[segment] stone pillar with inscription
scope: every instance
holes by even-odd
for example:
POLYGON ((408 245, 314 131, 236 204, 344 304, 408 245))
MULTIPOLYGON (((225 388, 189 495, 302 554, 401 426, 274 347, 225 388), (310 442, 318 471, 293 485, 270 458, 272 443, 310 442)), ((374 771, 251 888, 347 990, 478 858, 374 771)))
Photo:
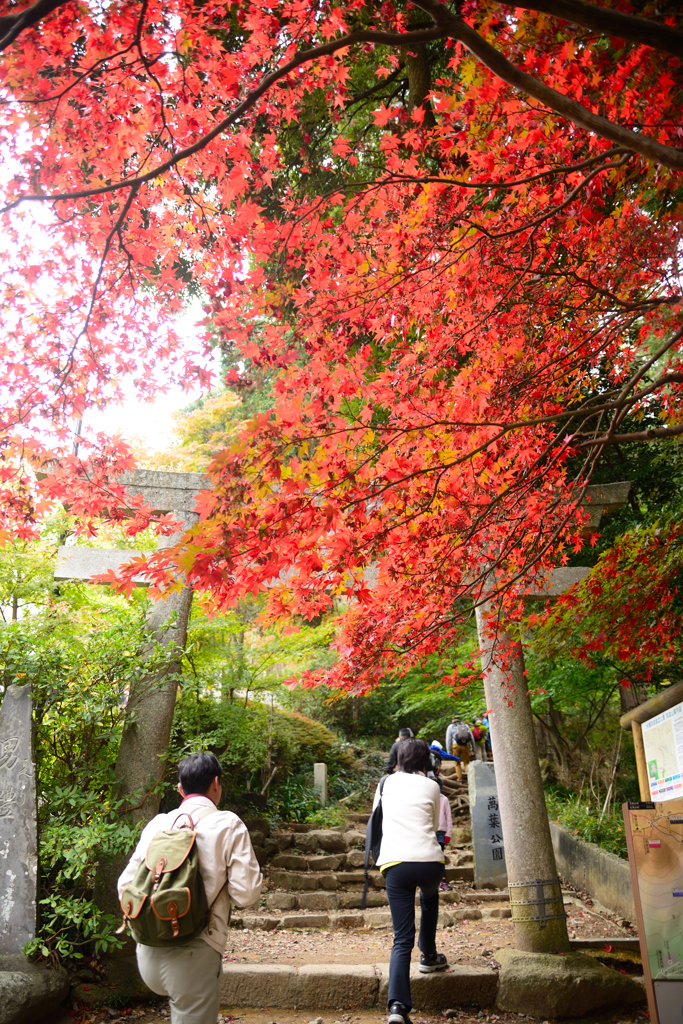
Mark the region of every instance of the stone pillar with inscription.
POLYGON ((0 954, 21 954, 25 943, 35 937, 37 924, 37 811, 33 740, 32 701, 30 685, 21 686, 11 685, 6 688, 0 707, 0 954))
POLYGON ((468 765, 468 785, 474 859, 474 883, 476 888, 487 888, 504 889, 507 885, 507 874, 502 827, 495 774, 495 768, 493 764, 475 760, 468 765))
POLYGON ((323 762, 314 763, 314 788, 320 800, 322 806, 326 806, 328 799, 327 774, 327 764, 323 762))

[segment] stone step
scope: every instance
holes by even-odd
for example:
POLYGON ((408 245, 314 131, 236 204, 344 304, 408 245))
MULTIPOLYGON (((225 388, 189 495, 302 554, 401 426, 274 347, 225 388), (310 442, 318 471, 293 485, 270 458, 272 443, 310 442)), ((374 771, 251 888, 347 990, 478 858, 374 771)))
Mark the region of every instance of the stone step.
POLYGON ((298 872, 305 871, 319 871, 326 872, 344 870, 357 870, 363 867, 365 855, 363 851, 353 850, 348 853, 332 854, 316 854, 308 856, 300 855, 288 852, 281 852, 275 855, 270 862, 270 867, 298 872))
MULTIPOLYGON (((323 890, 333 891, 343 887, 356 885, 360 890, 364 884, 364 872, 360 870, 352 870, 341 872, 292 872, 274 868, 269 871, 268 880, 269 887, 295 892, 323 890)), ((445 871, 445 880, 449 882, 456 881, 472 882, 474 878, 474 869, 471 863, 460 865, 447 864, 445 871)), ((370 874, 370 883, 373 888, 382 889, 387 885, 381 872, 372 870, 370 874)))
MULTIPOLYGON (((264 897, 264 907, 257 906, 244 910, 245 914, 274 914, 279 915, 297 910, 316 912, 360 909, 362 894, 357 891, 338 891, 334 892, 319 891, 315 892, 267 892, 264 897)), ((506 893, 487 892, 465 893, 457 891, 441 891, 440 896, 440 904, 447 906, 463 905, 468 906, 474 903, 487 902, 506 903, 509 899, 506 893)), ((388 907, 388 899, 385 892, 370 890, 367 897, 367 908, 388 907)), ((416 895, 416 906, 420 898, 416 895)))
MULTIPOLYGON (((269 892, 265 894, 265 912, 255 908, 248 908, 245 913, 259 914, 263 912, 280 914, 296 910, 314 911, 349 910, 359 909, 362 897, 362 891, 341 891, 332 892, 325 891, 309 892, 269 892)), ((388 901, 385 891, 368 891, 367 902, 367 907, 372 908, 388 906, 388 901)))
MULTIPOLYGON (((272 868, 268 875, 269 886, 292 891, 314 891, 320 889, 333 891, 341 887, 352 885, 363 886, 365 881, 364 870, 350 870, 342 872, 317 872, 311 871, 306 873, 281 870, 277 868, 272 868)), ((385 880, 379 871, 374 870, 370 872, 370 884, 376 888, 385 888, 385 880)))
POLYGON ((509 893, 506 888, 505 890, 479 890, 473 893, 466 893, 461 896, 464 902, 509 902, 509 893))
MULTIPOLYGON (((277 964, 228 963, 223 965, 221 984, 221 1006, 238 1007, 309 1009, 315 1015, 321 1010, 377 1009, 384 1011, 387 1000, 389 964, 385 963, 374 965, 309 964, 299 967, 277 964)), ((425 975, 419 973, 416 963, 411 968, 411 989, 414 1007, 421 1011, 442 1011, 450 1007, 475 1004, 486 1008, 494 1003, 499 979, 492 969, 453 965, 448 971, 425 975)))
MULTIPOLYGON (((231 921, 231 927, 253 930, 257 929, 269 931, 277 929, 288 929, 311 930, 325 928, 387 928, 391 926, 391 914, 389 909, 367 909, 363 911, 355 911, 351 908, 339 909, 330 907, 325 913, 306 912, 302 907, 298 913, 272 911, 259 913, 246 913, 236 914, 231 921)), ((490 920, 508 918, 512 915, 510 907, 470 907, 443 907, 439 910, 438 927, 443 929, 465 920, 490 920)))
POLYGON ((445 879, 447 882, 456 881, 464 881, 473 882, 474 878, 474 867, 469 865, 467 866, 446 866, 445 871, 445 879))

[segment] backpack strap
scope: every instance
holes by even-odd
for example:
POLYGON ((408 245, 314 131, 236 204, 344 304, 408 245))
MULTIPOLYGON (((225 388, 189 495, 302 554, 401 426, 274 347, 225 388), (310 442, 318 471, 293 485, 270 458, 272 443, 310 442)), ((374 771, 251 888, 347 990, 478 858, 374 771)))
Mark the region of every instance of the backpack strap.
MULTIPOLYGON (((368 821, 366 831, 364 869, 364 887, 361 902, 361 909, 365 909, 369 886, 369 864, 371 849, 371 838, 372 820, 375 808, 368 821)), ((384 785, 388 776, 384 775, 379 782, 379 796, 378 807, 380 806, 383 792, 384 785)))
MULTIPOLYGON (((194 817, 187 811, 181 811, 174 820, 171 825, 171 829, 175 828, 176 823, 180 818, 185 817, 189 820, 191 829, 195 831, 195 825, 203 818, 209 814, 215 813, 219 810, 215 806, 211 808, 204 808, 197 812, 194 817)), ((184 825, 180 827, 182 828, 188 827, 184 825)))
MULTIPOLYGON (((208 909, 206 923, 207 921, 207 929, 209 926, 213 909, 219 898, 228 884, 229 880, 229 874, 226 867, 226 877, 224 882, 208 909)), ((229 902, 228 911, 228 918, 227 922, 229 928, 230 922, 232 907, 229 902)))
MULTIPOLYGON (((194 830, 196 824, 205 817, 213 813, 218 812, 219 808, 215 807, 209 808, 204 808, 193 817, 187 812, 181 812, 170 827, 173 828, 177 819, 183 816, 187 816, 190 821, 191 826, 194 830)), ((207 928, 209 927, 212 911, 220 896, 227 885, 229 880, 228 872, 226 867, 226 877, 216 896, 209 907, 207 913, 206 924, 207 928)), ((228 927, 230 923, 231 907, 229 905, 228 914, 228 927)))

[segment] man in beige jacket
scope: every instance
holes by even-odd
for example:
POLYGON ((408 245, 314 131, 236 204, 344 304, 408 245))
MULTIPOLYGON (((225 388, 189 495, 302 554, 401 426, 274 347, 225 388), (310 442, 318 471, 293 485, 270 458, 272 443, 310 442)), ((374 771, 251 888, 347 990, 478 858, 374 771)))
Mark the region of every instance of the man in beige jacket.
POLYGON ((213 906, 208 926, 199 937, 176 948, 155 947, 138 944, 136 948, 138 967, 143 980, 153 992, 170 997, 171 1024, 216 1024, 220 996, 219 991, 222 957, 227 942, 231 901, 238 907, 250 906, 260 896, 263 880, 245 824, 233 812, 216 810, 221 794, 221 766, 214 754, 203 752, 186 757, 179 765, 179 791, 184 800, 179 809, 167 814, 159 814, 146 825, 129 863, 118 881, 119 900, 123 889, 133 878, 154 836, 160 831, 172 828, 177 819, 181 825, 190 816, 197 834, 199 864, 209 906, 213 906))

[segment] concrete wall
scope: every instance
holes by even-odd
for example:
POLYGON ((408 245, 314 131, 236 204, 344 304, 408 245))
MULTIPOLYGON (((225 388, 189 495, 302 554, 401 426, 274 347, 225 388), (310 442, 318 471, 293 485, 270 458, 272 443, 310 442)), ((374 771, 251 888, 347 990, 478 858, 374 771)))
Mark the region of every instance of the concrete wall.
POLYGON ((580 840, 554 821, 549 824, 559 874, 578 888, 587 892, 605 907, 629 921, 635 924, 635 912, 629 865, 627 861, 591 843, 580 840))

